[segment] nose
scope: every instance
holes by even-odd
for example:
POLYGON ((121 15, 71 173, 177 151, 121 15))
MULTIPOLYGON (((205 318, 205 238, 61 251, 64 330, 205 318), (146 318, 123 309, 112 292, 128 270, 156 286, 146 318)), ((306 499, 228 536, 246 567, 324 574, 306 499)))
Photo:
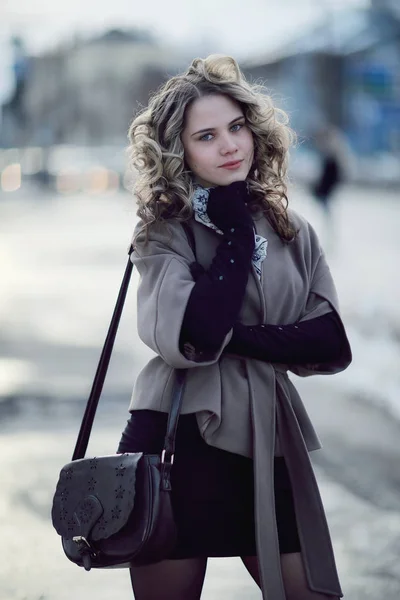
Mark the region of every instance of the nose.
POLYGON ((223 156, 224 156, 235 153, 238 150, 238 146, 236 141, 233 137, 228 134, 226 134, 226 135, 220 138, 221 143, 220 144, 220 151, 223 156))

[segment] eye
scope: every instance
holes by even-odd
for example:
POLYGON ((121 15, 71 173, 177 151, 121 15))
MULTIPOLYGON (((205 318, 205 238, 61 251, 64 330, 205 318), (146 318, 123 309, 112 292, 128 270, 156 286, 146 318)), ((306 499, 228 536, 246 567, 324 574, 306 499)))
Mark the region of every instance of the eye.
POLYGON ((212 134, 211 133, 207 133, 205 134, 198 139, 201 141, 210 141, 211 139, 211 138, 207 136, 211 136, 212 138, 212 134), (206 139, 207 138, 209 139, 206 139))
POLYGON ((244 125, 244 123, 236 123, 238 124, 234 124, 231 128, 231 131, 239 131, 244 125))

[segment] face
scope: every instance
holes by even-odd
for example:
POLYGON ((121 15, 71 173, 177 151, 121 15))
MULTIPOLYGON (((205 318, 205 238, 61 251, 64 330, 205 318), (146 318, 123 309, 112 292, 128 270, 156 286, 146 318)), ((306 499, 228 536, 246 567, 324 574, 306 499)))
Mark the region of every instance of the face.
POLYGON ((254 146, 252 133, 246 124, 243 112, 239 105, 227 96, 221 95, 210 95, 196 99, 187 109, 185 126, 182 135, 182 141, 184 148, 185 159, 194 176, 194 180, 204 187, 229 185, 233 182, 245 180, 253 163, 254 146))

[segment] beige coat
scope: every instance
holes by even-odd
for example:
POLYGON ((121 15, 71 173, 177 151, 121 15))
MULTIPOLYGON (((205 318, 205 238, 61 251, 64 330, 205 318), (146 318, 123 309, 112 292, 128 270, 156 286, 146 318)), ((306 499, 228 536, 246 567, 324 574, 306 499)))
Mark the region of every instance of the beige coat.
MULTIPOLYGON (((229 332, 218 354, 210 360, 193 362, 184 357, 179 350, 179 336, 186 305, 194 284, 188 266, 195 258, 183 229, 175 219, 152 227, 148 243, 144 245, 144 235, 138 238, 132 260, 141 275, 138 290, 138 332, 140 337, 156 354, 138 375, 129 410, 150 409, 168 412, 171 395, 173 368, 189 368, 183 404, 183 413, 196 413, 201 435, 208 444, 252 458, 255 464, 255 495, 256 537, 264 600, 285 600, 282 577, 274 505, 273 473, 274 455, 283 454, 287 462, 293 489, 302 552, 309 587, 316 592, 342 596, 323 507, 308 452, 320 448, 320 443, 302 402, 288 375, 289 370, 301 376, 336 373, 346 368, 352 359, 348 344, 338 364, 279 365, 222 353, 231 336, 229 332)), ((293 244, 283 244, 266 219, 260 215, 254 218, 257 233, 268 239, 268 255, 263 263, 261 281, 252 269, 240 317, 244 324, 288 324, 317 317, 334 310, 338 312, 338 301, 333 281, 315 232, 302 217, 290 210, 291 219, 299 229, 299 236, 293 244)), ((195 235, 197 259, 205 268, 211 263, 220 240, 219 234, 191 219, 190 225, 195 235)))

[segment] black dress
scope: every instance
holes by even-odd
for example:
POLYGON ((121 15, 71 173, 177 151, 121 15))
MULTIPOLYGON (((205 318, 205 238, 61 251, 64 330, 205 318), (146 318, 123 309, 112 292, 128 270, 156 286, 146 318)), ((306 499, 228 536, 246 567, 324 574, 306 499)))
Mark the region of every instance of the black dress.
MULTIPOLYGON (((253 460, 207 445, 200 435, 195 415, 181 415, 178 423, 175 458, 171 473, 172 487, 172 502, 178 534, 177 544, 170 559, 178 559, 196 557, 238 556, 256 556, 254 508, 253 460)), ((167 422, 167 415, 156 411, 139 410, 133 412, 122 435, 118 449, 119 453, 140 451, 152 453, 162 452, 167 422)), ((284 459, 280 457, 275 459, 275 492, 276 514, 280 549, 281 553, 300 552, 300 547, 290 483, 284 459)))

